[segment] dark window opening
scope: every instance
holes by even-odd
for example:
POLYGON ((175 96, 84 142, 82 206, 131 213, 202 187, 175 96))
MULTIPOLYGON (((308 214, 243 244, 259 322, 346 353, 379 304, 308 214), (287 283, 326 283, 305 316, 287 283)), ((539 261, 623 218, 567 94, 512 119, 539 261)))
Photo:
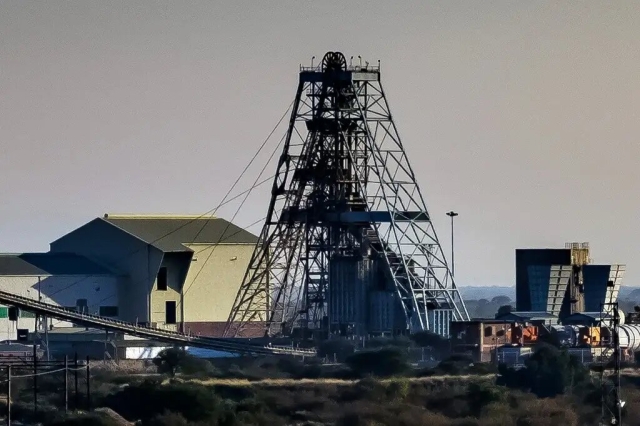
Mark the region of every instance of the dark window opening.
POLYGON ((168 324, 176 324, 176 302, 174 301, 166 301, 165 316, 166 314, 165 323, 168 324))
POLYGON ((118 315, 118 307, 116 306, 100 306, 100 308, 99 312, 100 316, 109 317, 117 317, 118 315))
POLYGON ((10 321, 17 321, 18 318, 20 313, 19 308, 11 306, 8 310, 8 317, 10 321))
POLYGON ((77 312, 85 314, 88 314, 88 304, 87 299, 77 299, 76 306, 77 308, 77 312))
POLYGON ((168 287, 167 272, 167 268, 162 266, 159 270, 157 277, 157 290, 164 291, 166 291, 168 287))
POLYGON ((491 337, 493 334, 493 327, 491 326, 489 326, 485 328, 484 332, 484 336, 487 337, 491 337))

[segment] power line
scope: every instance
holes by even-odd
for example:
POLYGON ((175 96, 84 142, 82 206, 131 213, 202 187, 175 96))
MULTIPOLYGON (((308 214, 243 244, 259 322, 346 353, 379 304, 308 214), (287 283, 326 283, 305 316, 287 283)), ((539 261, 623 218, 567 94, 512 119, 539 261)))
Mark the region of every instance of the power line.
MULTIPOLYGON (((285 133, 270 155, 251 187, 244 191, 228 199, 227 198, 252 164, 287 115, 295 101, 292 101, 262 144, 230 188, 225 195, 221 203, 212 209, 201 215, 191 220, 172 231, 152 241, 151 245, 158 241, 201 218, 210 214, 210 218, 213 217, 219 208, 245 195, 243 200, 231 219, 227 224, 218 241, 205 260, 203 265, 182 295, 184 297, 198 277, 213 254, 217 246, 226 240, 263 221, 265 218, 260 219, 245 227, 241 228, 237 231, 227 236, 226 234, 229 228, 244 204, 253 190, 276 177, 275 173, 266 179, 260 180, 266 169, 285 139, 286 135, 285 133)), ((90 275, 82 278, 71 284, 48 295, 50 297, 68 289, 95 275, 90 275)), ((110 294, 110 295, 88 306, 94 307, 118 294, 110 294)), ((115 261, 118 262, 142 250, 143 249, 139 249, 115 261)), ((194 242, 208 223, 208 221, 203 225, 194 238, 194 242)), ((205 248, 195 252, 196 255, 209 248, 205 248)))
MULTIPOLYGON (((264 173, 270 162, 286 138, 286 134, 285 134, 272 152, 270 156, 263 167, 255 181, 253 185, 254 187, 264 173)), ((202 267, 201 267, 196 275, 187 288, 183 291, 182 297, 184 297, 200 275, 208 261, 209 261, 215 250, 219 245, 219 242, 213 248, 205 260, 202 267)), ((222 235, 226 235, 225 234, 235 219, 240 210, 243 206, 252 191, 248 191, 232 217, 228 222, 222 234, 222 235)))
MULTIPOLYGON (((271 178, 266 179, 256 185, 256 184, 248 189, 228 200, 225 200, 233 190, 239 181, 257 157, 282 121, 285 118, 295 101, 292 101, 267 137, 260 146, 257 152, 254 154, 249 163, 243 170, 225 196, 220 204, 204 213, 192 219, 172 230, 148 243, 148 245, 152 245, 196 221, 208 215, 212 218, 218 209, 223 206, 245 194, 250 192, 257 187, 270 180, 271 178)), ((78 284, 87 279, 95 277, 97 274, 91 274, 83 277, 67 286, 48 295, 49 298, 78 284)), ((117 263, 145 249, 146 247, 137 249, 115 260, 113 264, 117 263)), ((198 233, 195 238, 202 232, 207 223, 205 223, 198 233)), ((270 162, 272 157, 268 158, 270 162)), ((109 296, 109 298, 114 296, 109 296)))
MULTIPOLYGON (((176 228, 170 232, 150 242, 149 245, 152 245, 156 242, 168 236, 195 221, 200 219, 211 212, 239 198, 243 195, 262 185, 275 176, 274 174, 272 177, 265 179, 257 184, 256 186, 249 188, 220 204, 214 208, 199 216, 190 220, 186 223, 176 228)), ((75 286, 88 279, 97 276, 94 274, 85 276, 63 288, 60 289, 46 296, 50 298, 55 295, 70 288, 75 286)), ((114 262, 116 263, 127 258, 128 257, 141 251, 143 249, 138 249, 118 259, 114 262)), ((233 234, 234 235, 242 231, 242 229, 233 234)), ((108 297, 114 296, 112 295, 108 297)))
MULTIPOLYGON (((289 111, 295 102, 295 98, 285 111, 278 121, 269 134, 265 139, 249 162, 245 167, 223 198, 221 204, 225 203, 227 198, 244 175, 249 168, 253 163, 283 120, 288 115, 289 111)), ((208 221, 203 224, 203 225, 196 235, 193 237, 193 242, 197 241, 198 237, 207 225, 208 221)), ((217 206, 211 214, 210 218, 214 216, 220 206, 217 206)), ((267 165, 269 163, 273 155, 273 153, 267 161, 267 165)), ((255 186, 255 182, 254 181, 254 185, 251 189, 250 187, 249 194, 255 186)), ((281 141, 278 146, 282 143, 282 139, 281 141)), ((263 174, 261 173, 259 177, 263 174)))

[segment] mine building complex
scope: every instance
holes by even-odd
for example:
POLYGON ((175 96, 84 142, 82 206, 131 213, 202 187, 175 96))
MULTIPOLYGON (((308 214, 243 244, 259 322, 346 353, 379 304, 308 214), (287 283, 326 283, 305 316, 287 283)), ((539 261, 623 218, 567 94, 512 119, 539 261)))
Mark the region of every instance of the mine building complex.
MULTIPOLYGON (((625 271, 625 265, 592 265, 588 243, 569 243, 562 249, 516 249, 516 310, 498 315, 494 318, 477 318, 470 321, 451 322, 451 344, 454 352, 468 354, 476 361, 483 362, 491 361, 522 364, 538 342, 546 339, 567 348, 573 354, 584 362, 590 362, 602 352, 602 348, 610 346, 612 337, 611 311, 608 307, 616 302, 625 271)), ((638 315, 630 315, 626 325, 623 313, 619 330, 621 348, 628 358, 640 347, 640 323, 637 319, 638 315)))
MULTIPOLYGON (((71 308, 81 312, 116 318, 128 322, 207 336, 220 336, 223 332, 228 315, 257 240, 256 236, 220 218, 196 216, 164 216, 112 215, 106 214, 87 223, 51 243, 49 253, 0 254, 0 290, 71 308)), ((0 308, 0 340, 15 339, 19 329, 35 330, 35 315, 25 311, 20 312, 16 326, 8 322, 8 308, 0 308)), ((50 331, 73 326, 69 323, 53 321, 46 325, 50 331)))

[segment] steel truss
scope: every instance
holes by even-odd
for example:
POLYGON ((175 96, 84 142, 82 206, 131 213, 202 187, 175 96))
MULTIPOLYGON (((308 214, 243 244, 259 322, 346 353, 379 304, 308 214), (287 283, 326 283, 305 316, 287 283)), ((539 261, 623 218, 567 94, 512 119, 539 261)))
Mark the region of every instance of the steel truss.
POLYGON ((454 320, 468 320, 468 313, 455 285, 389 108, 380 80, 380 66, 347 64, 342 53, 328 52, 319 66, 301 67, 298 87, 283 151, 278 164, 266 221, 228 319, 225 336, 241 336, 260 324, 269 336, 285 333, 293 326, 321 330, 328 311, 329 263, 335 256, 366 256, 372 253, 383 260, 406 319, 406 329, 413 331, 430 329, 429 310, 439 308, 452 309, 454 320))

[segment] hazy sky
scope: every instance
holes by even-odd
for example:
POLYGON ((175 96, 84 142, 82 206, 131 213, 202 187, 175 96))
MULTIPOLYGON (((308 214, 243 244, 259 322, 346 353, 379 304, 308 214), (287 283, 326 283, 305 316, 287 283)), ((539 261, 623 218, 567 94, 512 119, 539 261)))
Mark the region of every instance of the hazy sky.
MULTIPOLYGON (((215 207, 294 98, 299 65, 332 49, 382 63, 383 82, 396 121, 446 253, 450 250, 448 210, 456 209, 456 274, 459 285, 513 285, 515 247, 562 247, 566 241, 589 241, 595 261, 627 263, 626 284, 640 284, 640 231, 638 186, 640 182, 640 4, 636 1, 373 1, 53 1, 1 0, 0 15, 0 252, 47 251, 49 242, 104 212, 171 213, 202 213, 215 207)), ((263 185, 234 219, 242 227, 262 217, 267 207, 269 188, 263 185)), ((258 161, 237 189, 246 189, 265 161, 258 161)), ((219 210, 218 215, 231 219, 238 204, 219 210)), ((280 127, 268 147, 273 148, 285 129, 280 127)))

